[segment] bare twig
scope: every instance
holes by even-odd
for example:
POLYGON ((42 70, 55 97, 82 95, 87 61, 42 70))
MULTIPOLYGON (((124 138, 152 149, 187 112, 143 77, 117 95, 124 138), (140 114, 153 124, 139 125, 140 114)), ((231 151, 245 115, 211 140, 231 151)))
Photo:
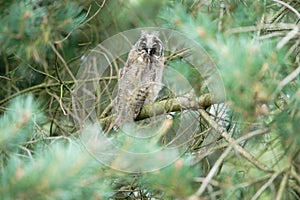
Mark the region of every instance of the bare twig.
POLYGON ((280 49, 294 37, 297 36, 295 35, 299 32, 299 28, 298 26, 294 26, 296 27, 289 32, 288 33, 288 34, 279 41, 276 47, 278 49, 280 49))
POLYGON ((262 35, 258 37, 257 36, 257 40, 264 40, 269 39, 273 37, 280 37, 285 35, 285 32, 281 31, 276 31, 278 32, 272 32, 269 34, 262 35))
MULTIPOLYGON (((210 182, 210 184, 216 187, 219 187, 221 184, 217 181, 213 179, 211 179, 210 182)), ((201 177, 198 177, 194 178, 194 181, 197 182, 204 182, 205 180, 205 178, 201 177)))
POLYGON ((300 19, 300 13, 293 7, 287 3, 279 0, 272 0, 275 2, 280 4, 284 6, 296 14, 299 19, 300 19))
POLYGON ((52 49, 54 52, 58 57, 61 61, 65 67, 70 76, 73 80, 75 83, 76 79, 73 74, 71 70, 69 68, 67 63, 61 55, 57 50, 53 44, 49 44, 52 49))
MULTIPOLYGON (((73 28, 63 39, 55 41, 54 43, 57 44, 61 43, 67 40, 76 28, 85 24, 92 20, 102 9, 104 7, 106 0, 103 0, 102 4, 100 5, 95 1, 94 1, 97 6, 99 7, 97 11, 89 18, 73 28)), ((91 5, 88 9, 88 10, 84 18, 86 18, 89 14, 92 7, 91 5)))
POLYGON ((262 177, 259 177, 258 179, 258 177, 253 180, 251 179, 250 181, 237 184, 233 185, 226 189, 237 188, 244 188, 254 185, 258 184, 262 182, 264 182, 272 177, 275 174, 269 174, 262 177))
POLYGON ((300 183, 300 175, 292 171, 291 172, 291 176, 294 178, 300 183))
POLYGON ((261 195, 264 190, 272 184, 276 177, 277 177, 282 173, 280 172, 276 172, 278 173, 274 173, 268 181, 261 187, 251 199, 251 200, 255 200, 261 195))
POLYGON ((28 63, 27 66, 31 69, 36 72, 44 75, 48 77, 57 81, 60 81, 58 79, 50 74, 44 72, 36 69, 30 65, 28 63))
POLYGON ((218 30, 221 31, 222 29, 222 23, 224 16, 225 5, 224 1, 221 1, 220 4, 220 12, 219 17, 218 30))
MULTIPOLYGON (((61 83, 57 82, 59 83, 44 83, 27 88, 23 90, 17 92, 4 99, 0 101, 0 105, 1 105, 7 102, 17 96, 20 95, 31 92, 42 89, 46 88, 57 87, 61 85, 61 83)), ((111 76, 113 77, 101 77, 97 79, 78 80, 76 81, 79 82, 86 82, 101 81, 113 79, 114 79, 118 78, 115 76, 111 76)), ((74 84, 74 81, 64 81, 63 84, 67 85, 74 84)))
POLYGON ((290 187, 294 190, 299 194, 300 194, 300 186, 298 184, 294 183, 289 183, 289 187, 290 187))
POLYGON ((255 130, 246 134, 243 136, 235 140, 236 143, 239 143, 247 140, 258 135, 261 135, 267 133, 269 130, 269 128, 263 128, 261 129, 255 130))
POLYGON ((289 173, 285 173, 281 181, 280 185, 276 198, 276 200, 281 200, 283 195, 283 193, 287 184, 288 179, 289 175, 289 173))
POLYGON ((299 25, 283 23, 279 23, 277 24, 261 24, 256 26, 252 26, 240 27, 227 30, 226 33, 231 34, 240 33, 256 31, 262 30, 275 31, 291 30, 298 26, 299 25))
POLYGON ((5 79, 10 81, 12 79, 4 76, 2 76, 0 75, 0 79, 5 79))
POLYGON ((272 170, 268 169, 268 167, 261 163, 253 156, 248 152, 244 149, 238 144, 236 142, 227 132, 227 131, 221 129, 217 123, 213 120, 211 119, 209 115, 205 110, 201 109, 199 111, 201 116, 212 126, 212 128, 219 132, 222 137, 231 145, 232 145, 235 150, 239 153, 247 160, 255 166, 260 169, 266 172, 273 172, 272 170))
POLYGON ((275 16, 271 16, 269 20, 267 22, 271 24, 278 21, 283 15, 284 13, 287 9, 286 7, 281 7, 279 11, 275 14, 273 15, 275 16))
POLYGON ((94 1, 97 6, 99 7, 97 11, 88 19, 84 22, 84 24, 87 23, 93 19, 101 10, 104 6, 106 2, 106 0, 103 0, 102 4, 100 5, 95 1, 94 1))
MULTIPOLYGON (((226 148, 228 145, 228 143, 223 144, 219 144, 216 146, 208 149, 205 147, 212 144, 210 142, 209 144, 203 145, 202 145, 200 150, 196 152, 193 153, 194 156, 195 154, 195 158, 193 162, 193 165, 197 163, 217 150, 226 148)), ((261 135, 267 133, 269 130, 269 128, 264 128, 250 132, 239 138, 234 141, 237 143, 239 143, 247 140, 258 135, 261 135)), ((213 141, 214 143, 217 141, 213 141)))
POLYGON ((202 194, 205 190, 213 177, 219 168, 223 161, 227 156, 230 152, 232 148, 233 147, 229 146, 227 148, 217 160, 207 176, 205 178, 202 184, 195 194, 197 196, 201 196, 202 194))
POLYGON ((278 84, 277 91, 281 91, 284 86, 285 86, 298 76, 300 73, 300 64, 296 69, 287 76, 278 84))

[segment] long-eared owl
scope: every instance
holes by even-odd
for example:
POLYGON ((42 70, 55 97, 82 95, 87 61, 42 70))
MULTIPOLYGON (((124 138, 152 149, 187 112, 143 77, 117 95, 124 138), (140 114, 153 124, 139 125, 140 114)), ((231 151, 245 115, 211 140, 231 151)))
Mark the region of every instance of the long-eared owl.
POLYGON ((118 87, 117 96, 115 100, 115 104, 116 116, 114 124, 114 130, 125 123, 133 121, 137 116, 143 106, 154 102, 162 86, 162 78, 164 66, 164 54, 163 43, 159 38, 159 34, 157 31, 149 32, 143 30, 141 36, 137 41, 130 51, 126 62, 123 68, 119 70, 118 87))

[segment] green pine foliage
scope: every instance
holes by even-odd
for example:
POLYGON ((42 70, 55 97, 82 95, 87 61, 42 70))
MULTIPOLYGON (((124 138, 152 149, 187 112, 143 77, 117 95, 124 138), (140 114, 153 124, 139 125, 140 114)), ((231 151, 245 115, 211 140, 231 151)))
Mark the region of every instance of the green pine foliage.
MULTIPOLYGON (((278 0, 254 1, 247 0, 201 1, 196 0, 172 1, 144 1, 62 0, 50 1, 34 0, 0 1, 0 199, 279 199, 300 199, 300 86, 300 57, 299 50, 300 38, 300 2, 293 0, 282 1, 278 0), (147 26, 162 27, 176 30, 200 44, 213 60, 222 79, 227 94, 224 102, 203 108, 204 112, 209 112, 209 121, 198 109, 192 112, 184 111, 173 113, 174 119, 167 135, 152 138, 151 142, 130 140, 115 133, 107 136, 129 151, 140 153, 162 147, 172 140, 186 112, 199 122, 199 128, 193 133, 182 132, 191 137, 184 138, 189 145, 183 156, 164 168, 151 172, 128 174, 109 167, 91 154, 81 140, 81 136, 94 129, 86 129, 82 132, 78 131, 72 101, 76 84, 76 75, 82 61, 89 51, 102 41, 121 31, 147 26), (230 141, 229 137, 237 142, 230 141)), ((168 61, 164 79, 169 86, 183 91, 189 88, 184 84, 176 84, 187 80, 192 87, 197 98, 210 91, 205 87, 204 77, 192 66, 181 58, 168 61)), ((101 82, 99 105, 110 105, 113 88, 104 88, 117 81, 112 78, 117 75, 115 67, 112 73, 106 72, 111 79, 101 82)), ((162 101, 174 98, 178 95, 165 90, 158 99, 162 101)), ((123 63, 123 57, 116 64, 119 69, 123 63)), ((99 115, 110 109, 101 107, 99 115)), ((147 163, 151 164, 158 161, 149 159, 147 163)), ((109 111, 104 117, 110 117, 109 111)))
POLYGON ((46 138, 40 125, 44 119, 43 115, 40 113, 39 108, 33 100, 33 95, 28 96, 22 96, 15 99, 10 105, 2 116, 0 121, 1 132, 0 130, 1 138, 0 148, 1 154, 1 186, 0 193, 1 199, 65 199, 98 198, 111 195, 112 193, 104 182, 105 173, 101 174, 101 178, 96 176, 104 170, 80 145, 78 141, 71 138, 46 138))
POLYGON ((7 111, 2 115, 0 121, 1 137, 0 143, 2 155, 8 155, 11 153, 17 153, 23 149, 21 148, 31 136, 32 138, 36 132, 35 128, 37 123, 38 124, 42 117, 37 110, 37 106, 33 104, 33 96, 25 97, 19 97, 13 100, 13 101, 9 107, 7 107, 7 111))
POLYGON ((82 7, 73 2, 69 2, 59 1, 53 4, 52 1, 33 1, 19 1, 12 4, 2 12, 1 21, 1 51, 7 54, 16 54, 19 58, 28 60, 32 59, 38 63, 45 64, 48 55, 47 54, 50 47, 49 44, 54 42, 59 43, 59 40, 63 40, 67 35, 81 26, 86 16, 82 7))

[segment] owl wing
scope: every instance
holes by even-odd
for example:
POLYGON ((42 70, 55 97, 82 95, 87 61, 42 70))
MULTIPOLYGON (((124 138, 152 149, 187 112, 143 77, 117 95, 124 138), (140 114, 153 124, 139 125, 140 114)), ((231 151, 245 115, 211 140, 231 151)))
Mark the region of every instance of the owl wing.
POLYGON ((145 87, 141 87, 137 89, 133 96, 134 97, 132 105, 131 104, 133 115, 134 120, 138 115, 140 113, 141 109, 144 105, 147 98, 149 94, 149 87, 147 86, 145 87))
POLYGON ((136 62, 138 56, 136 52, 132 50, 131 50, 128 56, 128 58, 124 66, 124 67, 119 70, 118 79, 118 90, 116 98, 115 103, 116 116, 114 124, 114 129, 116 129, 120 126, 126 122, 129 122, 134 120, 135 116, 134 105, 134 101, 133 94, 135 90, 134 76, 136 68, 135 62, 136 62))

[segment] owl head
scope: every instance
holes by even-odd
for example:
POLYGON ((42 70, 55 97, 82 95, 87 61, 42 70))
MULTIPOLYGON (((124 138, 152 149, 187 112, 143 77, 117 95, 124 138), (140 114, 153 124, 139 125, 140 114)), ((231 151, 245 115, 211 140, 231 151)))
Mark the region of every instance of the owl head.
POLYGON ((150 32, 146 31, 142 31, 142 33, 140 39, 136 42, 135 47, 139 53, 145 53, 149 55, 150 57, 159 58, 163 56, 163 46, 162 42, 159 38, 159 32, 157 31, 150 32))

